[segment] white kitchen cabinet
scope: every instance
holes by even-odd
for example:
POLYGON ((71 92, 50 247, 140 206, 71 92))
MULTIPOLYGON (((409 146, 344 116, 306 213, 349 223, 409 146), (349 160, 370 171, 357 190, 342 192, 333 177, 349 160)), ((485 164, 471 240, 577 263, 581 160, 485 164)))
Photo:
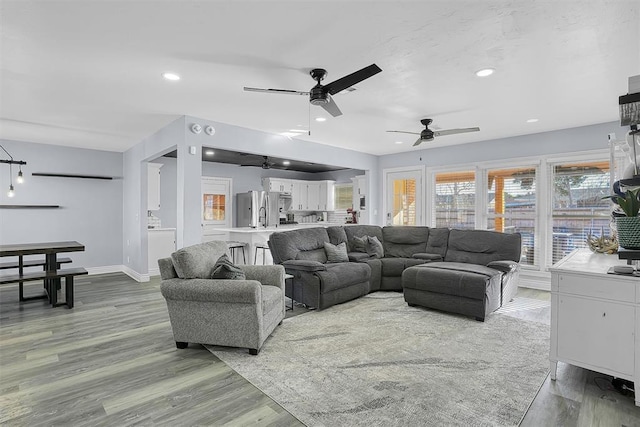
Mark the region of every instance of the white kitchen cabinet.
POLYGON ((153 211, 160 209, 160 169, 164 164, 149 163, 147 168, 148 172, 148 197, 147 210, 153 211))
MULTIPOLYGON (((291 210, 298 211, 302 210, 302 190, 303 190, 301 181, 292 181, 292 197, 291 210)), ((304 189, 306 193, 306 186, 305 184, 304 189)))
POLYGON ((320 181, 320 211, 331 211, 335 210, 335 197, 334 193, 335 181, 320 181))
MULTIPOLYGON (((640 332, 640 278, 632 276, 607 274, 608 269, 616 265, 625 265, 625 261, 619 259, 614 255, 595 254, 587 249, 578 249, 557 263, 550 269, 552 277, 551 288, 551 337, 550 360, 551 379, 556 380, 557 363, 560 361, 635 382, 634 389, 639 385, 635 378, 640 378, 640 339, 635 338, 640 332)), ((635 404, 640 407, 640 392, 635 404)))
POLYGON ((292 181, 292 189, 291 193, 292 197, 291 210, 298 211, 329 211, 334 210, 335 205, 334 194, 334 181, 297 181, 292 181))
POLYGON ((287 194, 292 194, 293 188, 293 182, 292 180, 277 178, 263 178, 263 190, 271 192, 277 192, 287 194))
POLYGON ((158 259, 169 257, 176 249, 176 228, 160 228, 156 229, 148 229, 148 269, 150 277, 151 276, 160 274, 159 273, 158 259))
POLYGON ((321 210, 320 205, 320 198, 321 200, 320 194, 321 184, 320 182, 308 181, 306 185, 307 185, 307 192, 306 209, 303 210, 316 211, 321 210))

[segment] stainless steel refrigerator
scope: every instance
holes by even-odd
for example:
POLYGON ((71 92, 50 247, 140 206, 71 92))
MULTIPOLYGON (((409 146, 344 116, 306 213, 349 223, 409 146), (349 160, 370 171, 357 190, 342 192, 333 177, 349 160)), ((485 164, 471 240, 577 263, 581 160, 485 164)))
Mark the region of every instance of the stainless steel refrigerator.
POLYGON ((279 224, 279 206, 278 208, 279 193, 275 192, 255 191, 251 191, 244 193, 238 193, 236 210, 237 220, 236 227, 251 227, 255 228, 262 227, 275 226, 279 224))

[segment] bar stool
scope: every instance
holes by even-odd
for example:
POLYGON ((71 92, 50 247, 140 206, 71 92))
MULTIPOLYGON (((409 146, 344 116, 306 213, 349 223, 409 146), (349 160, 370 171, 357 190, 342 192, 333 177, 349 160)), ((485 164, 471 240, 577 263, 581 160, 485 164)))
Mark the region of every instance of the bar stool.
POLYGON ((266 264, 266 251, 269 250, 270 252, 270 249, 267 242, 263 243, 257 243, 256 245, 254 259, 254 265, 257 264, 257 259, 258 249, 262 250, 262 253, 263 265, 266 264))
POLYGON ((243 263, 246 264, 245 248, 245 244, 243 242, 235 241, 226 241, 227 245, 230 251, 232 262, 236 263, 235 262, 236 256, 236 252, 234 252, 238 249, 242 250, 243 259, 243 263))

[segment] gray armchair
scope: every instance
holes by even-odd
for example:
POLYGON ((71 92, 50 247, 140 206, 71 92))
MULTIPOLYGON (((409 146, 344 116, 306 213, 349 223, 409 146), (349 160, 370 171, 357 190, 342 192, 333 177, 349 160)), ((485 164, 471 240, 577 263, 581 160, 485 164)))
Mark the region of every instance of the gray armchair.
POLYGON ((213 241, 183 248, 173 253, 171 257, 158 260, 162 280, 160 290, 166 301, 175 342, 178 348, 186 348, 189 342, 203 344, 248 348, 250 354, 257 355, 264 342, 285 317, 284 286, 285 269, 279 265, 240 265, 246 276, 246 280, 231 280, 211 279, 212 270, 219 257, 228 252, 227 242, 213 241))

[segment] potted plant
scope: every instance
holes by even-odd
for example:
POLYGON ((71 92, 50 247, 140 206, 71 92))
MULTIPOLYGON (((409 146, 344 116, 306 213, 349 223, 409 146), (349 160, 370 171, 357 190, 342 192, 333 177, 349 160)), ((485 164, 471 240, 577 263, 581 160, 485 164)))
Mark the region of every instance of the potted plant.
POLYGON ((609 198, 620 208, 613 211, 612 214, 615 219, 619 245, 626 249, 640 249, 640 218, 638 215, 640 211, 640 187, 623 191, 619 187, 617 181, 614 185, 614 190, 615 194, 604 198, 609 198))

